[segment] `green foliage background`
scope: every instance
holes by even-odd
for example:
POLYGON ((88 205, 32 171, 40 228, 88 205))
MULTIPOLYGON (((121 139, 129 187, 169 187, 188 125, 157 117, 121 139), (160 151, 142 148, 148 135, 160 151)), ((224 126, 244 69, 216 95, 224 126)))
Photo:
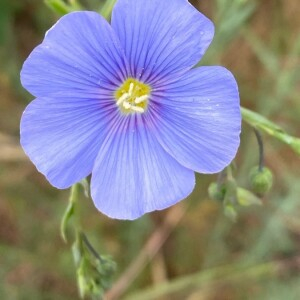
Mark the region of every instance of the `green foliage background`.
MULTIPOLYGON (((275 182, 273 189, 263 200, 263 205, 240 209, 237 221, 233 222, 224 216, 222 204, 208 198, 207 189, 209 183, 216 180, 216 176, 197 175, 197 187, 190 197, 175 207, 165 211, 153 213, 133 222, 111 220, 97 212, 90 199, 80 196, 80 218, 85 231, 96 249, 103 254, 110 254, 118 264, 115 279, 120 278, 128 266, 144 253, 143 247, 153 232, 170 231, 168 237, 148 263, 140 268, 135 281, 128 283, 122 299, 218 299, 222 300, 253 299, 300 299, 300 159, 290 148, 264 134, 266 165, 274 172, 275 182), (171 216, 171 222, 166 225, 171 216)), ((52 188, 24 155, 19 145, 19 121, 23 110, 32 98, 20 85, 19 72, 23 62, 31 51, 42 39, 45 32, 58 18, 41 0, 0 0, 0 299, 11 300, 79 299, 76 284, 76 276, 69 245, 65 244, 60 237, 60 220, 67 205, 68 191, 59 191, 52 188)), ((221 64, 233 71, 239 83, 242 105, 259 112, 296 136, 300 136, 300 101, 299 97, 300 61, 300 0, 202 0, 191 2, 216 23, 216 35, 214 41, 201 64, 212 65, 221 64)), ((248 177, 251 167, 258 162, 257 144, 251 128, 244 123, 241 146, 236 161, 235 178, 240 186, 249 187, 248 177)), ((90 9, 100 10, 105 2, 100 1, 80 1, 90 9)))

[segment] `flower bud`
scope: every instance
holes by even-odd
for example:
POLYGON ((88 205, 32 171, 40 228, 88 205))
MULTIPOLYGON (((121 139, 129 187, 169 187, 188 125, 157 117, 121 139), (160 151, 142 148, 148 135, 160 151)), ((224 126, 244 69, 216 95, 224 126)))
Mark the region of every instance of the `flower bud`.
POLYGON ((261 169, 260 171, 258 166, 255 167, 254 166, 250 172, 250 182, 252 190, 256 193, 261 196, 265 195, 271 188, 273 183, 273 175, 269 168, 263 167, 262 171, 261 169))
POLYGON ((221 185, 220 187, 216 182, 214 182, 210 184, 208 188, 208 193, 210 198, 216 201, 223 201, 224 197, 224 191, 221 185))
POLYGON ((236 209, 233 205, 228 203, 229 204, 224 205, 224 212, 225 216, 231 220, 231 221, 235 222, 237 219, 238 214, 236 209))
POLYGON ((235 180, 236 179, 231 178, 227 180, 225 188, 225 194, 224 201, 227 205, 227 203, 233 204, 233 205, 237 203, 237 184, 235 180))

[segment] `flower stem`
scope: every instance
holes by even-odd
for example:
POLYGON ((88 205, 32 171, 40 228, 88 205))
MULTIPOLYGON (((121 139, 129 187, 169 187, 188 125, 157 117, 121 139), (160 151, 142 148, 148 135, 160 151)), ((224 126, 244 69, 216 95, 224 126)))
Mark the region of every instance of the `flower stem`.
POLYGON ((67 227, 71 219, 73 218, 75 223, 74 225, 75 233, 78 229, 79 224, 78 220, 78 216, 76 216, 76 204, 78 200, 79 196, 79 192, 80 186, 78 183, 72 186, 68 205, 61 222, 61 228, 60 226, 61 235, 64 241, 67 242, 67 237, 66 233, 67 227))
POLYGON ((100 13, 104 18, 108 20, 110 18, 112 10, 115 4, 116 0, 107 0, 104 4, 100 12, 100 13))
POLYGON ((261 115, 248 109, 241 107, 241 111, 243 120, 251 126, 273 137, 290 146, 296 153, 300 155, 300 139, 296 137, 290 135, 285 132, 281 127, 270 121, 268 119, 261 115))
POLYGON ((262 137, 259 131, 255 128, 254 127, 254 132, 258 143, 259 149, 259 171, 261 172, 263 170, 264 164, 264 149, 262 137))
POLYGON ((90 252, 91 253, 92 253, 94 257, 100 261, 102 261, 102 258, 101 257, 91 244, 86 236, 83 232, 80 232, 80 235, 81 239, 90 252))

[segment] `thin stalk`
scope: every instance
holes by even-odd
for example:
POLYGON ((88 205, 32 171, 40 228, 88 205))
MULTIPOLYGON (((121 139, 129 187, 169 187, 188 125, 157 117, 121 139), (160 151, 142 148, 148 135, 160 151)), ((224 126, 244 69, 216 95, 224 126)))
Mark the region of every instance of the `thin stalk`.
POLYGON ((139 274, 144 268, 153 258, 158 252, 165 242, 171 233, 181 220, 185 214, 187 208, 182 205, 177 205, 170 209, 167 214, 163 224, 154 231, 136 258, 132 262, 111 289, 107 292, 105 296, 105 300, 113 300, 120 299, 121 297, 139 274))
POLYGON ((261 135, 259 131, 255 128, 254 127, 254 132, 258 143, 259 151, 259 171, 262 172, 264 165, 264 149, 263 140, 261 135))
POLYGON ((100 13, 104 18, 108 20, 110 18, 112 11, 113 8, 116 2, 116 0, 107 0, 104 4, 100 12, 100 13))
POLYGON ((80 232, 80 235, 81 239, 86 247, 87 247, 90 252, 91 253, 92 253, 94 257, 100 261, 103 261, 101 257, 91 244, 86 236, 83 232, 80 232))
POLYGON ((296 153, 300 155, 300 138, 295 137, 288 134, 279 126, 272 122, 268 120, 268 119, 261 115, 248 109, 241 107, 241 111, 243 120, 251 126, 260 130, 260 131, 269 135, 290 146, 296 153))
POLYGON ((185 276, 159 285, 140 292, 132 294, 125 298, 125 300, 154 300, 164 296, 181 292, 187 290, 191 290, 197 288, 212 288, 221 283, 228 282, 235 282, 253 280, 258 280, 264 277, 277 276, 290 267, 294 268, 296 263, 299 268, 299 257, 294 257, 294 258, 286 260, 266 262, 254 265, 245 265, 245 263, 238 263, 230 264, 220 267, 205 270, 195 274, 185 276))

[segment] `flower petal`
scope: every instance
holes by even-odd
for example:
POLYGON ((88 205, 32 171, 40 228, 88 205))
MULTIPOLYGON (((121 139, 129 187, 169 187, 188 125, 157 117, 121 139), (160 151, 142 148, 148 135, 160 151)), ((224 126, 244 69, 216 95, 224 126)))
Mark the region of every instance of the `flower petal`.
POLYGON ((48 31, 42 44, 36 47, 25 62, 21 74, 22 85, 36 97, 48 96, 52 93, 68 90, 82 90, 92 87, 103 87, 107 88, 111 85, 118 86, 127 75, 127 63, 119 41, 112 29, 105 19, 95 12, 73 12, 63 17, 48 31))
POLYGON ((212 173, 219 172, 230 163, 235 156, 240 142, 239 136, 241 129, 241 116, 239 102, 239 95, 237 85, 235 80, 231 73, 226 69, 221 67, 202 67, 191 70, 176 82, 170 84, 160 91, 155 91, 154 99, 151 126, 164 149, 176 159, 180 163, 186 167, 201 173, 212 173))
POLYGON ((118 0, 114 8, 112 16, 112 26, 115 30, 120 40, 130 64, 132 77, 134 76, 150 83, 179 72, 183 72, 188 70, 198 62, 203 55, 212 40, 214 32, 214 27, 212 22, 199 12, 186 0, 118 0))
POLYGON ((23 114, 21 122, 21 144, 24 150, 40 172, 44 174, 51 184, 59 188, 66 188, 79 181, 91 173, 94 162, 103 141, 106 136, 107 127, 113 118, 116 111, 111 105, 105 105, 99 100, 99 94, 86 94, 82 97, 76 93, 64 97, 50 98, 39 98, 31 102, 26 109, 23 114))
POLYGON ((176 203, 190 194, 193 189, 195 183, 194 172, 185 168, 164 151, 155 138, 154 139, 144 126, 144 122, 141 116, 137 116, 121 120, 114 131, 103 145, 96 160, 95 166, 92 173, 91 191, 92 197, 97 208, 105 214, 113 218, 122 219, 134 219, 139 217, 145 213, 166 208, 176 203))

